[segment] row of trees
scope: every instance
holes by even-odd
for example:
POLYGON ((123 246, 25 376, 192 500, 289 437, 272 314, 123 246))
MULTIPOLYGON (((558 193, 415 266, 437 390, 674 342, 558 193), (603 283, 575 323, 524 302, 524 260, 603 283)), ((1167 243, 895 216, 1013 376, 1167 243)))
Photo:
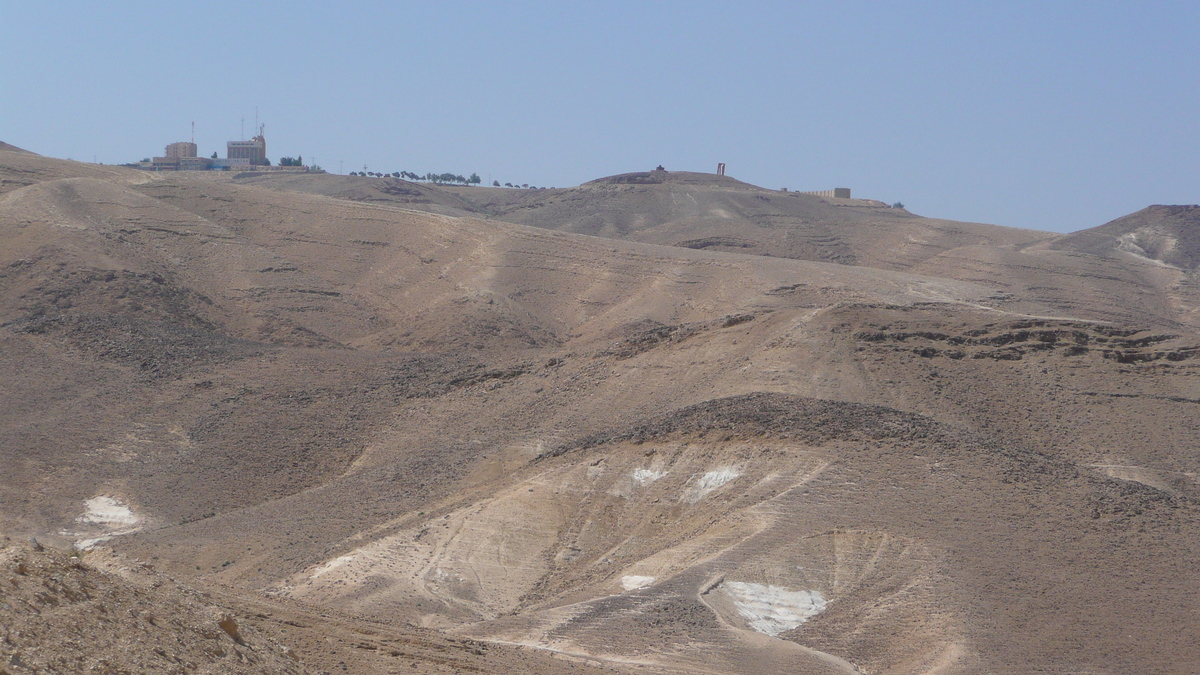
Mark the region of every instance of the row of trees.
POLYGON ((352 171, 349 175, 369 177, 387 177, 402 178, 413 181, 425 181, 443 184, 477 185, 482 181, 476 172, 467 177, 457 174, 447 173, 429 173, 421 175, 406 171, 399 171, 390 173, 369 172, 371 171, 356 172, 352 171))
MULTIPOLYGON (((365 171, 359 172, 353 171, 348 175, 366 177, 386 177, 401 178, 411 181, 417 181, 432 182, 436 184, 457 184, 471 186, 481 184, 481 179, 477 173, 472 173, 468 178, 458 174, 446 173, 429 173, 421 175, 406 171, 397 171, 393 173, 365 171)), ((515 184, 506 182, 502 186, 509 188, 542 189, 528 184, 515 184)), ((501 187, 501 183, 497 180, 491 184, 495 187, 501 187)), ((289 166, 283 162, 290 158, 283 158, 280 165, 289 166)))

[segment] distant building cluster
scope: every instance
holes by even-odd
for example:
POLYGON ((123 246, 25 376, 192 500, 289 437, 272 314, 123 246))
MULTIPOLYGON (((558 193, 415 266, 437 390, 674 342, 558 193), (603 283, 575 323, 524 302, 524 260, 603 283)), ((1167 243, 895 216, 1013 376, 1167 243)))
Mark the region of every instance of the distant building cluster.
MULTIPOLYGON (((816 196, 826 198, 851 199, 851 188, 835 188, 830 190, 808 191, 797 192, 793 194, 797 194, 816 196)), ((717 164, 716 176, 724 176, 726 171, 726 164, 722 162, 717 164)), ((788 188, 781 188, 781 192, 789 192, 788 188)), ((662 166, 658 166, 658 170, 662 170, 662 166)))
POLYGON ((799 194, 809 195, 827 198, 832 198, 851 199, 851 188, 835 188, 830 190, 800 192, 799 194))
POLYGON ((158 171, 178 171, 230 170, 276 169, 302 171, 308 168, 303 166, 271 167, 266 155, 266 141, 261 127, 258 135, 247 141, 228 141, 226 157, 220 159, 215 151, 211 157, 198 157, 198 148, 195 142, 177 142, 166 145, 163 157, 153 157, 149 162, 138 163, 143 168, 158 171))

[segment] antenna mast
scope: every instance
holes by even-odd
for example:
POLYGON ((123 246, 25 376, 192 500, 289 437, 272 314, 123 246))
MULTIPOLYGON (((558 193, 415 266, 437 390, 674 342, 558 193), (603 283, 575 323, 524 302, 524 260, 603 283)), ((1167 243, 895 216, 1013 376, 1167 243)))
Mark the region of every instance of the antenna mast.
POLYGON ((191 126, 191 141, 194 145, 194 129, 195 125, 194 121, 192 121, 191 126))

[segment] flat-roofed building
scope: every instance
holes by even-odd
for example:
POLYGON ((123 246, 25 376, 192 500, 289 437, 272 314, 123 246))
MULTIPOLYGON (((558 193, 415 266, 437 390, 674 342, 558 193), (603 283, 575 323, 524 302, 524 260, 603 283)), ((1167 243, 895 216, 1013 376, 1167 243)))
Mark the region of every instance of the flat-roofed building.
POLYGON ((266 158, 266 145, 264 136, 260 134, 249 141, 231 141, 227 142, 227 158, 232 160, 235 159, 248 159, 252 165, 264 165, 267 163, 266 158))
POLYGON ((178 159, 185 158, 193 158, 197 157, 197 144, 193 142, 177 142, 166 145, 165 152, 165 157, 178 159))
POLYGON ((251 165, 250 160, 245 158, 234 159, 228 158, 210 159, 210 169, 216 170, 249 169, 251 165))
POLYGON ((800 192, 800 194, 816 196, 827 198, 851 199, 851 192, 850 188, 835 188, 831 190, 813 191, 800 192))
POLYGON ((178 159, 179 166, 179 170, 188 170, 192 171, 199 170, 208 170, 214 160, 204 157, 189 156, 191 157, 182 157, 178 159))

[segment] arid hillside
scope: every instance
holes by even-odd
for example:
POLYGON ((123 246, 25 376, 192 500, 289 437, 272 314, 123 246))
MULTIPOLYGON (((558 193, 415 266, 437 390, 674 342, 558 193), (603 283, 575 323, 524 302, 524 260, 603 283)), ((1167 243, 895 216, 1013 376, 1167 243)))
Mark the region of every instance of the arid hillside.
POLYGON ((1154 252, 1184 242, 1171 256, 1186 256, 1188 235, 1169 223, 1188 223, 1190 207, 1154 207, 1106 226, 1066 236, 1043 232, 921 217, 874 200, 829 198, 763 189, 721 175, 656 171, 612 176, 567 189, 523 189, 439 186, 382 178, 309 174, 242 175, 235 182, 453 215, 467 215, 574 233, 687 248, 816 261, 918 273, 965 281, 982 282, 1011 295, 1017 308, 1026 299, 1064 315, 1134 323, 1168 321, 1200 326, 1200 304, 1194 266, 1179 275, 1172 264, 1134 253, 1130 237, 1136 236, 1154 252))
POLYGON ((295 173, 244 172, 235 176, 234 180, 239 184, 261 186, 275 189, 324 195, 352 201, 390 205, 447 215, 462 216, 478 216, 482 213, 474 203, 437 186, 388 177, 380 178, 323 174, 295 173))
POLYGON ((1124 253, 1167 266, 1193 271, 1200 267, 1200 206, 1159 206, 1150 207, 1098 227, 1074 233, 1054 242, 1055 249, 1080 251, 1102 256, 1115 256, 1124 253))
POLYGON ((525 189, 437 186, 384 178, 308 175, 252 177, 247 180, 259 185, 442 212, 451 204, 461 210, 454 215, 468 214, 554 230, 664 245, 904 270, 944 251, 977 244, 1000 246, 1024 244, 1048 238, 1050 233, 923 218, 874 200, 829 198, 763 189, 729 177, 688 172, 655 171, 611 176, 566 189, 525 189))
POLYGON ((198 673, 244 673, 395 672, 402 666, 405 673, 490 672, 556 673, 566 669, 583 674, 602 672, 579 660, 567 661, 542 652, 439 635, 433 631, 369 622, 296 603, 254 598, 230 589, 190 587, 158 571, 148 562, 126 559, 108 549, 66 553, 4 540, 0 555, 5 582, 0 588, 0 624, 5 672, 198 673))
MULTIPOLYGON (((0 151, 0 376, 11 385, 0 390, 0 533, 20 542, 35 536, 49 551, 8 544, 2 562, 28 600, 42 577, 143 603, 140 588, 178 649, 127 626, 127 662, 167 672, 185 662, 214 671, 244 652, 293 672, 438 672, 862 673, 1187 672, 1198 661, 1200 582, 1188 567, 1200 552, 1200 333, 1187 244, 1194 228, 1183 206, 1067 236, 920 218, 897 209, 775 192, 700 174, 605 179, 568 190, 445 189, 382 179, 297 174, 253 176, 141 172, 0 151), (207 632, 215 615, 237 617, 248 647, 213 653, 207 632), (757 243, 752 246, 692 245, 702 230, 757 243), (1153 248, 1141 233, 1132 252, 1125 235, 1152 230, 1178 242, 1153 248)), ((71 635, 103 628, 98 612, 48 616, 38 637, 0 643, 6 663, 88 651, 71 635)), ((22 618, 0 613, 10 637, 22 618)))

